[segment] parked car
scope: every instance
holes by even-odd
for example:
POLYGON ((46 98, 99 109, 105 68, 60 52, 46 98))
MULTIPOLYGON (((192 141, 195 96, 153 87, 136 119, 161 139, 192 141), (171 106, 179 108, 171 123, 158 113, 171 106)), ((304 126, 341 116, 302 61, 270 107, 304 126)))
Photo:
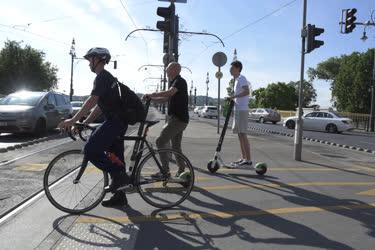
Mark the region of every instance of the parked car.
MULTIPOLYGON (((314 111, 316 112, 311 112, 306 114, 302 116, 303 122, 303 127, 305 130, 324 131, 331 133, 340 133, 345 131, 349 131, 353 129, 352 120, 348 118, 342 116, 334 112, 314 111)), ((284 120, 283 125, 290 129, 294 129, 297 121, 297 117, 289 117, 284 120)))
POLYGON ((72 108, 73 110, 73 114, 71 115, 74 115, 80 110, 84 103, 83 101, 71 101, 72 108))
POLYGON ((39 92, 21 91, 10 94, 2 99, 0 103, 0 133, 10 133, 29 132, 39 135, 45 133, 47 129, 51 129, 56 128, 60 121, 67 118, 72 117, 72 106, 69 101, 64 95, 52 92, 39 92))
POLYGON ((254 109, 250 110, 249 115, 249 119, 252 120, 257 121, 261 123, 271 122, 274 124, 281 121, 281 117, 280 113, 272 109, 264 108, 256 108, 258 109, 254 109))
POLYGON ((193 112, 195 113, 193 114, 199 114, 199 111, 203 109, 205 107, 203 106, 197 106, 195 107, 193 112))
POLYGON ((211 118, 216 117, 217 119, 217 107, 215 106, 205 106, 199 111, 198 116, 203 117, 211 118))

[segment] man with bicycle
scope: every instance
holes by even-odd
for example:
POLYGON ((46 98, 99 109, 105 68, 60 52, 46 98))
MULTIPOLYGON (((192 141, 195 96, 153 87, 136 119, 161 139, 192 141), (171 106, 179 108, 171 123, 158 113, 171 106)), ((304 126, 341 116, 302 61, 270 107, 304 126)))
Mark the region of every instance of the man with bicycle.
POLYGON ((89 62, 89 66, 92 72, 96 73, 92 91, 90 96, 79 111, 75 114, 73 118, 61 122, 58 127, 64 130, 70 130, 72 126, 93 109, 93 110, 83 123, 87 124, 93 121, 103 113, 105 117, 105 121, 92 134, 86 144, 84 150, 85 157, 97 167, 108 172, 111 176, 112 182, 106 189, 115 194, 109 199, 102 201, 102 205, 107 207, 118 206, 124 206, 128 204, 125 192, 116 190, 129 183, 129 178, 126 173, 124 157, 124 143, 120 136, 124 135, 129 125, 121 119, 118 109, 119 100, 120 99, 115 77, 104 68, 111 58, 109 51, 105 48, 100 48, 96 47, 89 50, 84 57, 89 62))

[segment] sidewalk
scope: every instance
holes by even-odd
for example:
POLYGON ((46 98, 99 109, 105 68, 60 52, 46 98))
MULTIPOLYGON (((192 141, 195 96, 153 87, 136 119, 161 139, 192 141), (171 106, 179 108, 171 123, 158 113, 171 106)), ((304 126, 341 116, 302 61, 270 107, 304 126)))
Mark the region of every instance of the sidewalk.
MULTIPOLYGON (((34 246, 27 245, 27 230, 17 229, 10 223, 0 228, 0 240, 7 249, 28 248, 48 249, 52 247, 59 249, 95 249, 99 248, 120 249, 190 249, 196 247, 200 249, 296 249, 317 247, 343 249, 350 247, 369 249, 375 244, 374 239, 359 227, 371 229, 375 223, 373 211, 375 206, 373 196, 366 196, 355 199, 347 194, 350 187, 366 189, 375 188, 375 159, 368 154, 311 142, 303 142, 303 161, 299 162, 293 160, 293 139, 265 133, 251 131, 248 136, 251 144, 253 161, 267 163, 268 171, 264 177, 258 177, 256 173, 247 169, 239 170, 219 169, 216 174, 210 174, 205 166, 213 156, 219 136, 216 132, 216 127, 202 122, 192 121, 184 133, 182 149, 196 169, 196 188, 189 199, 176 209, 163 211, 157 210, 143 202, 137 193, 128 196, 131 208, 121 209, 104 208, 99 205, 89 215, 75 216, 63 215, 50 222, 49 227, 53 224, 54 230, 41 238, 39 244, 34 246), (326 211, 342 210, 342 205, 348 203, 345 212, 331 212, 326 215, 317 217, 311 212, 323 205, 326 211), (308 209, 309 216, 300 217, 293 215, 294 211, 308 209), (326 191, 327 186, 336 186, 330 191, 326 191), (351 235, 355 229, 355 234, 345 239, 344 235, 351 235), (334 230, 330 227, 334 222, 336 226, 334 230), (350 211, 358 208, 371 210, 363 210, 350 211), (6 227, 12 227, 11 231, 7 232, 6 227), (348 188, 335 188, 343 186, 348 188)), ((240 148, 237 136, 228 130, 222 149, 223 160, 229 162, 240 157, 240 148)), ((148 136, 153 143, 164 125, 164 119, 151 129, 148 136)), ((42 216, 43 210, 38 212, 38 203, 27 208, 36 211, 35 218, 42 216)), ((50 211, 55 209, 49 206, 50 211)), ((22 218, 19 214, 18 221, 22 218)))

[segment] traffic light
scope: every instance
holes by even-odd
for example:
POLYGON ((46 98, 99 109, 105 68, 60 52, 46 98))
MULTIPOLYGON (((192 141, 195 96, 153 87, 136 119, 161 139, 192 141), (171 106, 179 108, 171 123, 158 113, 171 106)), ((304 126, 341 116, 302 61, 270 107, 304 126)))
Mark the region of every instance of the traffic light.
POLYGON ((324 45, 324 41, 318 40, 315 39, 315 38, 325 32, 323 28, 318 28, 313 25, 308 24, 307 29, 307 48, 306 53, 309 53, 315 49, 320 47, 320 46, 324 45))
POLYGON ((346 10, 345 21, 345 26, 344 33, 349 34, 347 33, 351 33, 355 28, 356 26, 355 22, 356 20, 355 14, 357 11, 357 9, 353 8, 352 9, 348 9, 346 10))
POLYGON ((158 7, 157 10, 157 15, 163 17, 164 19, 164 21, 157 21, 156 27, 160 30, 165 32, 169 32, 173 34, 175 33, 175 22, 174 24, 175 18, 175 6, 176 5, 172 4, 168 7, 158 7))

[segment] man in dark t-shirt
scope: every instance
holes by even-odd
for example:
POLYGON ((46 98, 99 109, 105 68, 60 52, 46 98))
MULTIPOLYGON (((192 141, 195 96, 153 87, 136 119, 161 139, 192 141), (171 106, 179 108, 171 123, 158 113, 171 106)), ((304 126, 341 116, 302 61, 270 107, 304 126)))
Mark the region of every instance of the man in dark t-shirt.
POLYGON ((102 202, 102 206, 122 206, 127 205, 127 200, 125 192, 116 190, 130 182, 126 172, 124 158, 124 142, 118 137, 125 134, 128 126, 124 121, 119 118, 118 111, 120 104, 120 99, 116 79, 109 72, 104 69, 105 64, 109 62, 111 57, 109 51, 104 48, 92 48, 86 54, 84 58, 88 60, 91 71, 97 74, 91 94, 82 107, 72 118, 64 121, 59 124, 59 128, 66 130, 70 130, 72 126, 94 108, 94 109, 83 123, 87 124, 93 121, 103 113, 105 117, 105 121, 93 132, 85 146, 84 151, 85 157, 97 167, 108 172, 112 180, 111 185, 105 189, 115 194, 111 198, 102 202))
MULTIPOLYGON (((181 68, 180 64, 176 62, 171 62, 166 69, 168 78, 170 82, 170 88, 166 91, 159 92, 145 95, 144 98, 151 98, 151 99, 159 102, 168 101, 168 120, 156 142, 157 148, 165 148, 171 140, 172 144, 172 148, 181 153, 181 144, 183 133, 187 126, 189 121, 188 106, 188 94, 186 81, 180 76, 181 68)), ((170 175, 167 162, 168 162, 168 155, 160 154, 161 161, 164 168, 164 170, 151 176, 155 177, 165 177, 170 175)), ((178 177, 184 170, 184 163, 177 158, 177 164, 179 168, 177 175, 178 177)))

